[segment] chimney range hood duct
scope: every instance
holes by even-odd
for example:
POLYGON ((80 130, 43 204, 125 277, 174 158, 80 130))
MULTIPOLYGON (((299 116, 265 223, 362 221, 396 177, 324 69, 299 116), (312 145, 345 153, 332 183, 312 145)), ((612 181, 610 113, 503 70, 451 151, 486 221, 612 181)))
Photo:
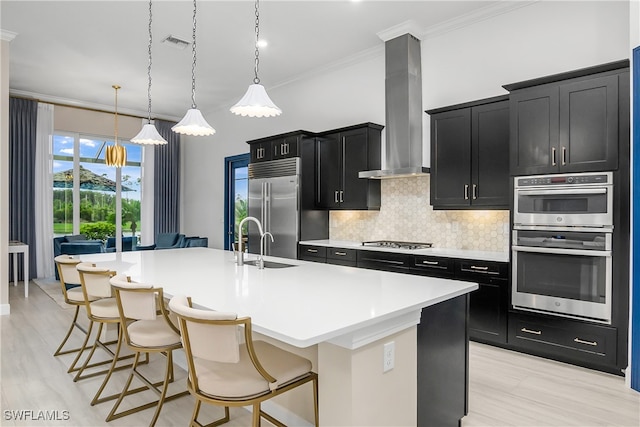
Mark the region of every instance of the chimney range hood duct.
POLYGON ((421 52, 420 41, 411 34, 405 34, 389 40, 385 42, 385 98, 386 118, 385 137, 386 141, 384 170, 368 171, 359 171, 359 177, 375 179, 394 178, 428 174, 430 170, 422 166, 422 96, 421 73, 421 52))

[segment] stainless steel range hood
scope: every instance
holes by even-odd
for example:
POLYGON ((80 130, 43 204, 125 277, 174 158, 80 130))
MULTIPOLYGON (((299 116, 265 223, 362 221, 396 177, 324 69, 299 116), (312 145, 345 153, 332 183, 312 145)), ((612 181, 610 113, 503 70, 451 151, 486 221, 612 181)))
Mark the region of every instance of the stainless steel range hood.
POLYGON ((385 89, 386 121, 385 136, 386 140, 384 170, 368 171, 359 171, 359 177, 377 179, 402 177, 429 174, 429 169, 422 166, 422 96, 421 73, 421 52, 420 41, 411 34, 405 34, 389 40, 385 42, 385 89))

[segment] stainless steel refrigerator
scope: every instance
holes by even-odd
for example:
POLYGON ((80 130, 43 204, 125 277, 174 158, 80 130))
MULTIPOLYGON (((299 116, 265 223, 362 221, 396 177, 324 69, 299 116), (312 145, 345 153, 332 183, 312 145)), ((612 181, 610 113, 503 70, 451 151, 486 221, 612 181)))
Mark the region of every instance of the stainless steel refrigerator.
MULTIPOLYGON (((302 159, 298 157, 249 164, 249 184, 248 215, 259 219, 264 231, 268 231, 275 237, 272 243, 267 235, 264 240, 266 255, 295 259, 297 258, 297 245, 299 240, 328 239, 328 212, 313 209, 313 198, 303 197, 304 192, 313 194, 313 170, 301 171, 302 159)), ((250 253, 260 253, 260 237, 257 226, 252 222, 248 222, 248 247, 250 253)))

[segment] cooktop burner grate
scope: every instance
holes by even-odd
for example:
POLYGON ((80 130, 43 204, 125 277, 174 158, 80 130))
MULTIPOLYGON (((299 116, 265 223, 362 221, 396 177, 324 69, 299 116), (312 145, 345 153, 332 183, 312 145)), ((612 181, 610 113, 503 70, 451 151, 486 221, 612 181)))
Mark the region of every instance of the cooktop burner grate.
POLYGON ((402 249, 425 249, 433 247, 433 243, 404 242, 398 241, 378 240, 380 241, 366 241, 361 244, 364 246, 368 246, 389 248, 402 249))

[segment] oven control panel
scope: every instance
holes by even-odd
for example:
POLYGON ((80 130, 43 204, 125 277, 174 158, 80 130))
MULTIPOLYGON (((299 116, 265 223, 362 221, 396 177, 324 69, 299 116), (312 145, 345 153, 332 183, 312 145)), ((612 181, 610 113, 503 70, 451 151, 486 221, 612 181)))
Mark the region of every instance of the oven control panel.
POLYGON ((601 173, 599 174, 575 174, 541 175, 516 178, 516 187, 539 186, 568 185, 601 184, 610 184, 612 179, 612 173, 601 173))

